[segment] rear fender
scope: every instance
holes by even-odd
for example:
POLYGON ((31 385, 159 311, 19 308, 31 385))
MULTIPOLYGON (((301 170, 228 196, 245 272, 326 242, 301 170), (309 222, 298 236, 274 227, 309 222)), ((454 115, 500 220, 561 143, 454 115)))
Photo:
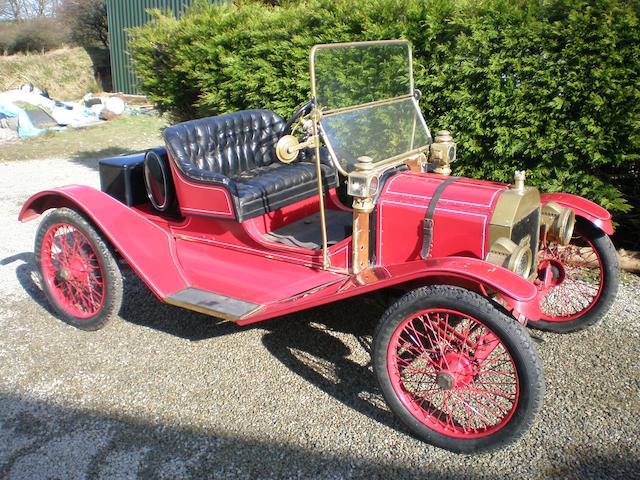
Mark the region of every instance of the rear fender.
POLYGON ((611 236, 614 232, 611 214, 607 210, 593 202, 582 197, 570 194, 562 193, 546 193, 541 195, 541 201, 543 205, 552 201, 557 203, 562 206, 573 209, 576 215, 585 218, 607 234, 611 236))
POLYGON ((20 221, 25 222, 36 218, 48 209, 65 207, 73 209, 86 215, 111 243, 132 268, 155 294, 162 299, 179 290, 189 287, 177 260, 173 237, 161 227, 103 192, 87 186, 72 185, 40 192, 34 195, 26 201, 18 217, 20 221))

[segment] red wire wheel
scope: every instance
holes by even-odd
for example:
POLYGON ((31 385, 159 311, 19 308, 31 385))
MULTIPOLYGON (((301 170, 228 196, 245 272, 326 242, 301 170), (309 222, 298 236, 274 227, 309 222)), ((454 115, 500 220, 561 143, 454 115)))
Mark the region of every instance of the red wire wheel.
POLYGON ((474 293, 455 287, 436 286, 423 288, 410 293, 394 304, 382 318, 374 343, 374 366, 384 397, 392 411, 418 436, 435 445, 452 451, 469 453, 493 449, 516 440, 530 426, 541 401, 543 388, 542 370, 536 353, 526 332, 517 322, 504 316, 485 299, 474 293))
POLYGON ((609 310, 617 293, 620 277, 617 255, 614 246, 607 235, 588 221, 578 217, 574 233, 569 244, 563 247, 553 240, 544 242, 538 253, 538 276, 536 283, 541 292, 540 308, 542 313, 541 320, 528 322, 531 326, 538 329, 560 333, 567 333, 587 328, 601 319, 609 310))
POLYGON ((95 330, 102 327, 119 310, 122 296, 122 281, 116 260, 108 245, 101 236, 87 220, 75 211, 68 209, 57 209, 47 215, 40 224, 36 237, 35 257, 42 279, 43 289, 49 301, 61 318, 68 323, 85 330, 95 330))

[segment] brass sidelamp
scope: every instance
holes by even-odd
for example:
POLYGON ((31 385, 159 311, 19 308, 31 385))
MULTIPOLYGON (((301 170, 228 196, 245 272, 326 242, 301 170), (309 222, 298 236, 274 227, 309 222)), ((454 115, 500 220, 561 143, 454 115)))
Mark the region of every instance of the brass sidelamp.
POLYGON ((438 166, 433 172, 447 176, 451 174, 451 163, 455 161, 456 157, 456 145, 449 131, 445 130, 441 130, 437 132, 434 142, 430 145, 430 158, 431 162, 438 162, 438 166))
POLYGON ((379 184, 379 178, 373 171, 373 158, 366 156, 362 156, 357 159, 356 170, 349 174, 348 185, 348 194, 353 197, 353 258, 352 264, 353 272, 356 274, 367 268, 369 263, 369 242, 370 214, 374 208, 373 196, 376 194, 379 184))

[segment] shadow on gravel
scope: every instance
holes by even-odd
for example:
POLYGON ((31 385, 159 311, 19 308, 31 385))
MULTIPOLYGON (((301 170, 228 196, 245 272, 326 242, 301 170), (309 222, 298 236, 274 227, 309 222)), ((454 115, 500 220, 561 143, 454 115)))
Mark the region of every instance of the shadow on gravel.
POLYGON ((34 262, 34 254, 31 252, 23 252, 0 260, 0 265, 8 265, 14 262, 24 262, 16 267, 16 278, 29 297, 52 315, 55 316, 55 313, 47 300, 45 295, 40 286, 34 262))
MULTIPOLYGON (((259 328, 265 330, 262 342, 269 352, 293 372, 349 407, 383 424, 407 434, 407 430, 396 421, 385 405, 378 388, 368 357, 365 363, 359 363, 351 359, 352 349, 334 333, 345 334, 354 337, 366 353, 370 355, 372 331, 383 312, 381 307, 356 299, 352 299, 278 318, 252 326, 242 327, 207 316, 161 303, 133 272, 125 270, 123 275, 125 288, 123 306, 119 316, 128 322, 192 341, 199 341, 236 333, 249 328, 259 328)), ((52 315, 56 316, 40 286, 34 263, 33 253, 25 252, 0 260, 1 266, 16 262, 22 262, 16 269, 17 280, 30 298, 52 315)))
MULTIPOLYGON (((126 269, 123 274, 125 291, 120 317, 128 322, 192 341, 199 341, 236 333, 242 330, 257 328, 265 330, 262 342, 270 353, 293 372, 347 406, 381 423, 405 434, 410 434, 388 410, 379 391, 370 363, 371 336, 377 320, 384 313, 381 307, 356 299, 352 299, 266 321, 253 326, 242 327, 201 314, 165 304, 159 301, 132 271, 126 269), (352 349, 339 338, 339 334, 353 335, 367 355, 366 362, 359 363, 351 359, 352 349)), ((39 284, 32 253, 25 252, 0 261, 4 265, 17 261, 25 262, 16 268, 17 279, 29 296, 52 315, 58 317, 49 304, 39 284)))
POLYGON ((357 299, 350 299, 243 327, 204 315, 161 303, 142 283, 132 271, 125 274, 125 301, 120 316, 127 321, 193 341, 199 341, 232 334, 254 328, 265 331, 262 342, 271 354, 294 373, 354 410, 380 423, 407 435, 412 435, 391 413, 384 402, 371 367, 370 357, 373 330, 384 309, 380 306, 357 299), (352 348, 339 337, 355 338, 367 358, 359 363, 351 359, 352 348))
MULTIPOLYGON (((375 463, 351 456, 324 455, 320 453, 270 441, 262 441, 156 422, 143 418, 121 418, 99 412, 87 412, 0 393, 0 436, 2 443, 0 450, 0 478, 14 479, 75 478, 358 478, 366 479, 387 478, 424 478, 425 471, 418 471, 391 464, 375 463)), ((431 479, 445 478, 442 472, 430 468, 428 474, 431 479)), ((456 477, 461 478, 465 473, 462 465, 456 477)))
POLYGON ((254 328, 265 331, 262 342, 271 354, 294 373, 354 410, 382 424, 408 435, 409 431, 397 421, 386 406, 378 387, 371 367, 370 354, 373 330, 383 311, 383 307, 357 299, 350 299, 243 327, 200 314, 159 302, 133 272, 125 272, 125 301, 120 315, 125 321, 193 341, 199 341, 232 334, 254 328), (351 359, 352 348, 338 337, 342 335, 355 339, 366 355, 366 360, 358 362, 351 359))
POLYGON ((268 331, 263 337, 262 342, 270 353, 293 372, 350 408, 382 424, 407 435, 412 435, 388 410, 378 386, 372 368, 370 356, 371 352, 373 330, 383 312, 382 308, 357 299, 350 299, 344 301, 272 320, 265 326, 268 331), (353 359, 353 349, 339 337, 345 335, 354 337, 359 344, 358 353, 359 361, 353 359))

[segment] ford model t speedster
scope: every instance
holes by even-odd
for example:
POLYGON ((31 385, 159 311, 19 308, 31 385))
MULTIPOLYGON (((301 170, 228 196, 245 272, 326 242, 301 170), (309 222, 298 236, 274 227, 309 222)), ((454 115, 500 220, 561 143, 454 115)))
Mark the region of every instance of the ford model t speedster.
POLYGON ((401 40, 315 46, 310 53, 311 99, 286 121, 270 110, 249 110, 177 124, 163 131, 166 146, 138 154, 103 160, 100 165, 102 191, 75 185, 40 192, 26 201, 19 218, 24 222, 50 210, 40 223, 35 242, 35 256, 47 298, 63 321, 85 330, 97 330, 118 313, 122 300, 121 266, 129 266, 162 301, 245 325, 366 293, 395 299, 377 325, 372 350, 372 365, 388 407, 415 435, 437 446, 460 452, 484 451, 514 441, 530 427, 544 395, 541 363, 523 324, 554 332, 569 332, 588 327, 603 317, 613 302, 619 280, 616 255, 608 236, 614 231, 609 213, 588 200, 568 194, 543 194, 525 183, 525 172, 516 172, 513 185, 450 176, 457 148, 448 132, 440 131, 433 139, 417 104, 421 93, 414 88, 410 45, 401 40))

